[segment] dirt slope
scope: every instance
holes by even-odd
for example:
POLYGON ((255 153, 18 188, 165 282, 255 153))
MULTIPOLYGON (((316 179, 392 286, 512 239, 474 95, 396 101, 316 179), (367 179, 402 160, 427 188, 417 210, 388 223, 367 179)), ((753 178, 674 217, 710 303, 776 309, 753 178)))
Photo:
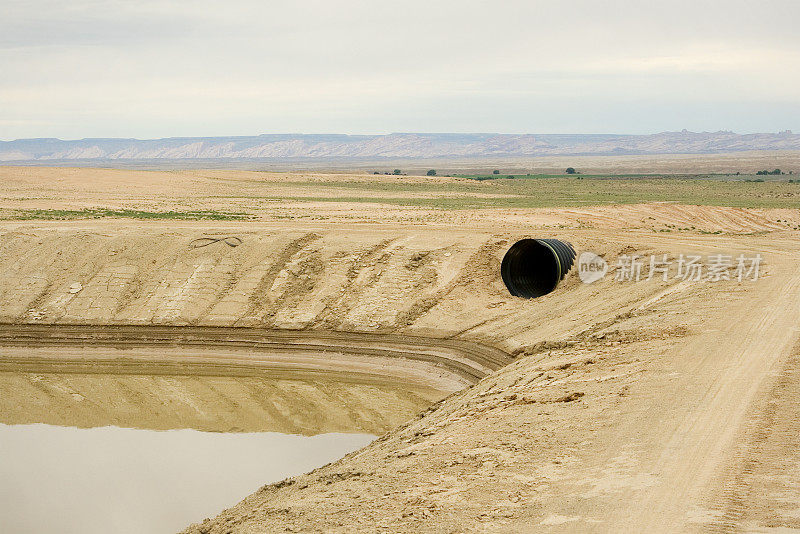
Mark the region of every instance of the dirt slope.
POLYGON ((518 361, 449 398, 422 417, 391 432, 372 445, 332 465, 278 485, 266 487, 212 521, 194 527, 194 532, 271 532, 280 530, 464 532, 589 531, 607 532, 630 531, 679 532, 795 525, 791 509, 782 515, 764 512, 766 503, 737 496, 757 483, 772 483, 790 492, 796 481, 790 473, 755 478, 752 466, 761 453, 750 446, 742 458, 742 443, 748 444, 747 425, 769 382, 794 353, 800 319, 800 277, 796 269, 800 247, 795 237, 773 237, 761 244, 753 239, 632 235, 619 236, 619 243, 637 250, 659 250, 686 247, 701 251, 721 248, 768 253, 768 275, 751 285, 729 282, 652 287, 640 294, 634 284, 618 295, 612 286, 600 286, 590 298, 570 285, 556 297, 489 321, 470 331, 473 336, 492 331, 523 347, 518 361), (739 493, 729 491, 731 476, 739 493), (533 338, 540 343, 527 345, 521 341, 533 338))

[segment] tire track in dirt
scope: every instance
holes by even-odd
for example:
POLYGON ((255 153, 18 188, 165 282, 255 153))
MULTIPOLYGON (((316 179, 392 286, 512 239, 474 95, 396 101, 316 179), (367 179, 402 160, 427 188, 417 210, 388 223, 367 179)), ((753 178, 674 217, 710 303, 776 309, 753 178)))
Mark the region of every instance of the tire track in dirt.
POLYGON ((458 275, 442 288, 430 296, 417 300, 398 316, 398 324, 402 326, 411 325, 437 305, 458 287, 467 286, 477 279, 485 280, 485 285, 488 285, 492 276, 490 266, 498 251, 506 242, 505 240, 491 240, 481 244, 478 248, 464 263, 460 268, 458 275))
MULTIPOLYGON (((217 304, 218 304, 232 291, 240 277, 242 272, 242 266, 239 262, 231 261, 231 267, 224 282, 215 293, 214 298, 208 302, 204 308, 199 312, 191 323, 193 325, 197 325, 203 318, 207 317, 217 304)), ((217 265, 227 258, 223 258, 218 261, 217 265)))
POLYGON ((168 245, 168 241, 164 235, 155 237, 166 243, 155 255, 150 251, 149 242, 151 238, 143 236, 126 236, 112 243, 115 257, 121 258, 120 262, 125 268, 133 270, 131 274, 120 289, 113 306, 112 318, 137 322, 141 321, 143 317, 134 317, 136 308, 144 308, 152 295, 147 291, 149 286, 153 286, 162 278, 161 273, 168 271, 172 251, 176 247, 168 245), (144 261, 132 261, 122 258, 129 258, 139 256, 144 261))
MULTIPOLYGON (((800 278, 796 270, 797 253, 781 258, 773 257, 773 275, 759 281, 759 290, 716 311, 719 324, 689 338, 674 356, 676 369, 695 381, 693 397, 684 394, 685 404, 662 409, 659 418, 651 421, 648 426, 632 425, 619 431, 620 442, 628 432, 656 444, 647 461, 659 474, 658 482, 629 501, 628 505, 617 509, 613 517, 620 528, 670 532, 697 528, 698 521, 690 511, 717 489, 714 483, 716 473, 736 451, 737 435, 763 393, 765 385, 795 348, 798 338, 796 325, 800 322, 799 292, 800 278)), ((651 399, 653 410, 664 405, 663 401, 651 399)))
POLYGON ((268 294, 278 275, 292 257, 310 243, 322 238, 319 234, 311 232, 306 234, 299 238, 292 241, 275 257, 267 271, 261 278, 259 282, 249 296, 249 305, 247 310, 235 324, 254 319, 263 322, 264 316, 275 307, 271 303, 265 304, 268 294))
POLYGON ((270 305, 264 316, 266 321, 271 327, 275 327, 275 315, 282 309, 295 309, 297 305, 307 295, 313 291, 316 285, 325 274, 326 270, 326 262, 323 261, 321 252, 317 249, 306 251, 307 247, 300 250, 290 258, 276 277, 271 289, 275 294, 270 297, 270 305))
POLYGON ((66 247, 54 254, 45 256, 44 260, 51 258, 52 264, 61 266, 53 277, 49 279, 49 285, 28 307, 26 317, 33 318, 40 314, 48 315, 55 320, 62 320, 69 315, 69 306, 77 296, 77 292, 67 290, 69 285, 76 282, 86 286, 102 272, 106 265, 106 255, 102 252, 107 249, 109 238, 107 234, 85 233, 80 236, 79 246, 72 243, 72 247, 66 247))
POLYGON ((325 309, 315 318, 314 326, 336 329, 340 327, 356 301, 359 294, 376 283, 383 272, 374 268, 377 264, 387 261, 391 252, 391 248, 395 246, 400 238, 392 238, 383 240, 355 256, 352 260, 346 276, 347 281, 342 289, 339 297, 334 299, 326 305, 325 309))
POLYGON ((723 478, 721 495, 711 505, 711 523, 705 531, 713 533, 731 533, 761 529, 800 529, 800 437, 800 420, 796 417, 800 410, 800 343, 783 365, 779 374, 762 397, 754 406, 753 412, 743 431, 739 442, 734 446, 735 452, 723 478))

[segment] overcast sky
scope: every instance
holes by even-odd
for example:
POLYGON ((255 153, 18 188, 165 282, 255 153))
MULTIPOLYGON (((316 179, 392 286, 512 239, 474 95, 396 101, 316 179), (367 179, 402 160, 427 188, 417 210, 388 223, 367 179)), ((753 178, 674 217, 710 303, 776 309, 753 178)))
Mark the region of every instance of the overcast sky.
POLYGON ((220 1, 1 0, 0 5, 0 140, 29 137, 152 137, 289 133, 487 132, 520 133, 645 133, 683 129, 712 131, 728 129, 740 132, 800 130, 800 0, 525 1, 339 1, 220 1))

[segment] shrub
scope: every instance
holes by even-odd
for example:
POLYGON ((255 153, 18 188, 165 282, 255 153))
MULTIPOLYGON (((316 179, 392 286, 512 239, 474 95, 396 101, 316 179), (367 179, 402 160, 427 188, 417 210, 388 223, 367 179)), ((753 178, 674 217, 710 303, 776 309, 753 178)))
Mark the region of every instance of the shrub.
POLYGON ((436 176, 436 170, 432 169, 431 169, 426 172, 427 176, 436 176))
POLYGON ((494 170, 493 169, 492 174, 497 175, 501 172, 498 170, 494 170))
POLYGON ((566 174, 576 174, 576 170, 574 168, 570 167, 569 167, 565 170, 566 174))

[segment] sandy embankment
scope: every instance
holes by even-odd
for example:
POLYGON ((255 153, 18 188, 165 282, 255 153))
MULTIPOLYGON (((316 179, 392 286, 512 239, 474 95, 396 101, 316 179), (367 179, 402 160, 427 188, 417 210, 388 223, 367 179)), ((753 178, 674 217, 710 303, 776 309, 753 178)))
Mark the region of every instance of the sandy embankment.
MULTIPOLYGON (((749 236, 592 230, 563 230, 579 248, 603 252, 612 264, 619 253, 761 253, 764 257, 762 276, 757 282, 682 283, 657 281, 623 284, 609 278, 588 287, 571 279, 556 293, 529 303, 508 298, 492 285, 498 257, 483 246, 486 269, 460 292, 457 285, 410 325, 391 325, 398 330, 439 326, 439 332, 493 343, 519 355, 516 361, 439 404, 419 418, 394 430, 366 448, 322 469, 261 490, 218 517, 191 528, 192 532, 268 532, 279 530, 431 532, 472 531, 632 531, 673 532, 723 530, 743 525, 800 527, 794 511, 800 503, 795 471, 752 470, 766 458, 791 465, 794 453, 775 438, 769 451, 753 444, 759 434, 796 428, 797 417, 784 402, 782 414, 794 421, 781 430, 772 414, 773 395, 794 385, 800 305, 800 244, 795 233, 778 232, 749 236), (754 493, 764 487, 780 488, 780 495, 754 493)), ((734 222, 739 227, 759 218, 750 214, 734 222)))
MULTIPOLYGON (((227 429, 300 431, 304 433, 357 430, 380 434, 452 392, 464 388, 510 360, 503 351, 468 340, 427 338, 405 333, 392 335, 402 297, 411 308, 398 318, 405 323, 435 304, 434 298, 458 273, 447 269, 444 282, 435 268, 435 253, 396 246, 403 263, 388 266, 392 239, 381 233, 349 236, 334 230, 325 235, 301 230, 288 233, 281 227, 248 228, 238 248, 219 245, 195 249, 189 246, 193 238, 226 229, 194 223, 168 224, 110 221, 63 223, 13 223, 0 237, 5 253, 0 260, 5 275, 0 282, 0 351, 4 394, 0 400, 3 422, 58 422, 88 426, 99 423, 162 429, 174 425, 214 430, 227 429), (241 385, 266 381, 277 384, 266 398, 278 403, 286 396, 318 415, 297 424, 288 413, 276 413, 241 385), (218 394, 198 390, 189 377, 226 377, 225 392, 218 394), (243 422, 224 416, 230 405, 253 405, 252 416, 243 422), (403 288, 381 289, 379 279, 384 270, 403 276, 403 288), (91 371, 105 386, 96 388, 78 377, 91 371), (117 410, 101 408, 118 397, 131 399, 117 410), (164 405, 171 406, 184 415, 170 423, 164 405), (385 323, 368 325, 363 316, 377 317, 381 309, 385 323), (331 417, 344 407, 347 414, 331 417)), ((454 255, 440 249, 439 256, 446 260, 454 255)), ((436 242, 430 235, 421 244, 436 242)))
POLYGON ((510 357, 504 352, 475 342, 432 339, 414 336, 349 332, 268 330, 256 328, 122 325, 64 325, 0 324, 0 346, 3 350, 0 371, 95 374, 215 376, 268 376, 272 378, 320 379, 354 383, 405 383, 411 388, 448 392, 460 390, 510 362, 510 357))
MULTIPOLYGON (((188 245, 196 237, 226 229, 193 223, 157 225, 114 221, 64 223, 13 223, 0 237, 5 253, 0 260, 5 276, 0 280, 1 362, 5 391, 0 401, 3 422, 64 422, 83 426, 97 424, 165 428, 172 424, 214 430, 234 428, 312 432, 357 430, 380 434, 437 400, 472 383, 509 360, 502 351, 467 340, 441 340, 389 334, 393 327, 365 324, 359 332, 346 332, 379 308, 392 326, 401 294, 396 288, 375 291, 381 273, 387 266, 391 239, 379 233, 350 238, 332 230, 327 239, 322 234, 271 227, 240 232, 245 242, 235 249, 221 244, 194 250, 188 245), (297 424, 287 415, 258 405, 245 423, 214 414, 228 412, 230 403, 252 405, 247 378, 280 382, 268 397, 278 404, 285 395, 319 415, 297 424), (217 395, 198 391, 188 378, 195 376, 227 377, 226 392, 217 395), (99 390, 74 378, 88 372, 104 374, 99 390), (131 398, 131 405, 108 411, 99 408, 118 396, 131 398), (187 413, 171 423, 162 405, 168 404, 187 413), (320 396, 317 385, 308 386, 309 381, 341 384, 320 396), (155 376, 172 377, 182 394, 155 376), (105 329, 69 327, 69 325, 112 325, 105 329), (348 414, 330 417, 344 405, 348 414), (24 331, 9 325, 34 324, 24 331), (163 413, 153 418, 148 405, 163 413), (334 389, 350 389, 344 397, 334 389)), ((404 249, 405 262, 391 267, 405 277, 405 289, 421 288, 418 298, 428 299, 440 292, 430 258, 414 258, 420 251, 404 249)), ((400 317, 401 322, 418 313, 415 307, 400 317)), ((453 255, 440 250, 444 259, 453 255)))

